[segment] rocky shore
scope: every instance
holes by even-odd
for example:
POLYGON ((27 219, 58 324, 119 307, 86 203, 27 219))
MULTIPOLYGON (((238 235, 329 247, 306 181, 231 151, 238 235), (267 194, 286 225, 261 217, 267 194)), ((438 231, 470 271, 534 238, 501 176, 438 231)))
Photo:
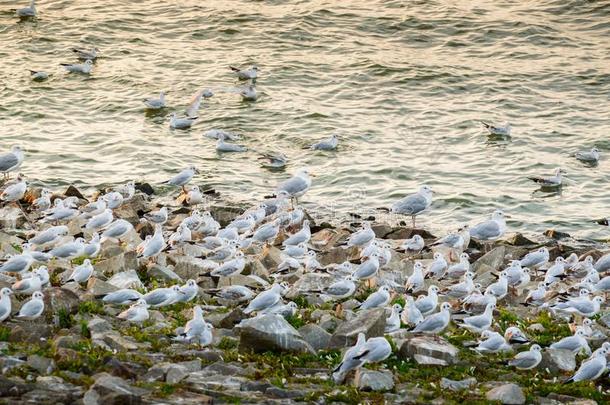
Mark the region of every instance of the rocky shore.
MULTIPOLYGON (((356 309, 378 287, 361 284, 354 295, 340 304, 325 299, 320 293, 337 279, 326 271, 277 273, 278 265, 284 260, 280 247, 287 234, 282 231, 271 246, 252 245, 243 249, 248 260, 243 273, 228 277, 212 277, 205 257, 210 252, 192 241, 162 252, 153 260, 138 260, 136 246, 155 230, 142 216, 163 206, 170 206, 166 229, 176 229, 192 210, 167 197, 158 197, 150 185, 140 184, 134 196, 113 211, 115 217, 129 221, 135 228, 128 240, 118 243, 104 242, 98 256, 93 259, 94 273, 83 286, 67 280, 72 268, 84 260, 49 260, 50 285, 44 289, 45 312, 36 320, 22 320, 10 317, 0 324, 0 403, 97 404, 323 403, 421 403, 588 404, 610 402, 608 377, 565 385, 562 380, 574 373, 584 356, 549 348, 549 344, 573 333, 572 318, 551 314, 547 308, 521 305, 526 294, 537 285, 537 280, 498 301, 493 326, 499 332, 516 325, 543 348, 542 361, 534 370, 520 371, 505 364, 520 350, 484 355, 472 350, 480 336, 452 324, 439 335, 414 334, 404 325, 396 331, 384 333, 390 308, 356 309), (116 318, 125 307, 106 304, 100 298, 119 289, 130 288, 143 292, 162 286, 181 285, 193 278, 199 291, 194 301, 149 309, 150 318, 139 325, 116 318), (283 299, 297 306, 286 314, 245 314, 246 302, 238 304, 217 296, 218 289, 230 285, 242 285, 259 292, 275 281, 289 284, 283 299), (330 375, 341 360, 343 351, 354 344, 360 332, 368 338, 385 335, 393 350, 386 360, 350 372, 343 383, 336 384, 330 375), (213 325, 213 340, 208 346, 175 341, 190 318, 194 304, 200 304, 206 321, 213 325)), ((549 249, 551 259, 573 253, 598 259, 608 246, 592 241, 577 241, 560 232, 549 231, 542 235, 508 234, 488 250, 473 240, 467 250, 477 283, 487 286, 508 263, 543 245, 549 249)), ((376 222, 371 218, 375 236, 393 248, 391 260, 379 270, 379 277, 395 281, 391 303, 405 304, 404 286, 417 260, 425 264, 432 262, 433 250, 426 248, 417 253, 400 251, 402 241, 418 233, 429 244, 438 238, 424 230, 376 222)), ((310 245, 322 267, 347 261, 360 263, 360 250, 343 244, 362 223, 357 217, 352 222, 330 223, 312 220, 310 245)), ((7 205, 0 209, 0 257, 20 254, 22 244, 43 227, 33 210, 7 205)), ((210 193, 206 208, 223 227, 246 210, 210 193)), ((589 343, 594 350, 610 335, 610 315, 603 310, 594 318, 589 343)), ((86 219, 78 217, 67 222, 70 236, 80 236, 86 219)), ((82 206, 96 197, 86 198, 72 186, 61 197, 74 195, 82 206)), ((0 287, 10 287, 19 277, 1 273, 0 287)), ((26 297, 11 295, 12 313, 18 312, 26 297)), ((557 295, 570 291, 570 280, 563 280, 554 287, 557 295)), ((426 288, 433 283, 443 289, 456 281, 426 279, 426 288)), ((457 320, 461 309, 459 302, 442 296, 440 301, 450 301, 457 320)), ((40 192, 32 189, 20 202, 26 207, 40 192)), ((202 236, 193 232, 193 241, 202 236)))

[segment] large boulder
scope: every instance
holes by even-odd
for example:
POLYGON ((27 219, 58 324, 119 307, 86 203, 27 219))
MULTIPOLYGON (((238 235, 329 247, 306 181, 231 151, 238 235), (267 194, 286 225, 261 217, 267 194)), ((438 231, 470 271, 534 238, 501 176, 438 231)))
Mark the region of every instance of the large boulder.
POLYGON ((330 340, 332 335, 325 330, 320 326, 316 324, 308 324, 301 327, 298 331, 302 335, 303 339, 307 342, 312 346, 314 350, 325 350, 329 348, 330 340))
POLYGON ((538 367, 540 369, 548 369, 552 373, 567 372, 574 371, 576 367, 575 355, 569 350, 547 348, 542 353, 542 360, 538 367))
POLYGON ((304 340, 297 330, 292 327, 282 316, 276 315, 265 315, 246 320, 236 327, 240 336, 240 350, 250 350, 258 352, 271 351, 305 353, 315 353, 312 347, 304 340))
POLYGON ((339 348, 351 346, 356 342, 359 333, 364 333, 367 338, 384 335, 386 320, 385 310, 381 308, 371 310, 365 310, 358 313, 356 317, 348 321, 343 322, 335 331, 331 339, 330 344, 330 348, 339 348))
POLYGON ((106 405, 113 404, 139 404, 143 402, 143 396, 149 394, 150 390, 132 386, 124 380, 104 372, 94 376, 95 382, 85 394, 82 401, 86 405, 95 405, 102 404, 106 405))
POLYGON ((413 336, 412 338, 405 340, 400 349, 399 353, 399 357, 406 360, 413 360, 422 365, 440 365, 444 366, 457 363, 459 350, 441 337, 437 336, 413 336))
POLYGON ((518 385, 511 383, 507 384, 504 384, 491 389, 486 395, 486 399, 490 401, 497 401, 502 404, 511 405, 517 405, 524 404, 526 400, 525 396, 522 389, 518 385))

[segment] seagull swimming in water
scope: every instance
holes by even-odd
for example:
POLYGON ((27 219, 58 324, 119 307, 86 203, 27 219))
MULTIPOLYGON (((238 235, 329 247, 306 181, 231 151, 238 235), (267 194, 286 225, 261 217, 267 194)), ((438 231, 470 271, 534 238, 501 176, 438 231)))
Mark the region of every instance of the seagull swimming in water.
POLYGON ((256 79, 257 77, 258 71, 258 67, 254 65, 254 66, 251 67, 246 69, 240 69, 233 66, 229 66, 229 67, 236 75, 240 80, 247 80, 256 79))
POLYGON ((491 135, 510 136, 511 132, 511 127, 510 123, 506 122, 502 124, 495 125, 491 124, 481 121, 484 127, 489 133, 491 135))
POLYGON ((91 60, 86 60, 84 63, 80 64, 64 64, 66 63, 59 64, 62 66, 70 73, 78 73, 85 74, 87 75, 91 73, 93 65, 93 63, 91 60))
POLYGON ((146 99, 145 98, 144 103, 149 110, 158 110, 162 109, 166 107, 165 96, 165 92, 161 91, 158 98, 154 98, 146 99))

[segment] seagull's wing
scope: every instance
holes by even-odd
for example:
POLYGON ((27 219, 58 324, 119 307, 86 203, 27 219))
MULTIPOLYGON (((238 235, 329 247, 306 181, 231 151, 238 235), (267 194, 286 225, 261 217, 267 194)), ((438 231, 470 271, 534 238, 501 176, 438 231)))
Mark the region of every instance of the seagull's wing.
POLYGON ((392 211, 395 213, 407 215, 414 215, 423 211, 427 208, 428 204, 427 200, 422 196, 418 194, 414 194, 406 197, 396 202, 392 207, 392 211))
POLYGON ((426 332, 433 331, 440 328, 444 325, 444 321, 441 316, 437 312, 437 314, 432 315, 427 318, 422 322, 415 327, 414 332, 426 332))
POLYGON ((509 361, 509 366, 514 366, 518 368, 529 368, 533 367, 536 363, 537 359, 531 352, 527 351, 528 352, 522 352, 517 354, 513 360, 509 361))
POLYGON ((278 187, 278 191, 285 191, 291 195, 296 194, 303 191, 307 189, 308 186, 306 181, 300 177, 296 176, 289 179, 282 183, 278 187))
POLYGON ((36 315, 42 311, 44 307, 44 303, 40 300, 31 300, 24 304, 20 311, 18 316, 23 317, 31 317, 36 315))
POLYGON ((0 155, 0 172, 6 171, 7 170, 13 167, 18 164, 18 159, 16 155, 12 153, 5 153, 7 154, 0 155))
POLYGON ((488 220, 473 227, 470 231, 471 236, 477 239, 489 239, 494 238, 500 236, 501 232, 499 225, 494 221, 488 220))

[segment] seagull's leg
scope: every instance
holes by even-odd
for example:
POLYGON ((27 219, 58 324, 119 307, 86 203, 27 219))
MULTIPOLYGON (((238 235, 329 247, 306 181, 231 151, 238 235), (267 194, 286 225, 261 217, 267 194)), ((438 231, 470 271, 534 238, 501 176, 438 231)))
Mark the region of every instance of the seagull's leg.
POLYGON ((413 214, 412 219, 412 228, 415 229, 416 219, 414 218, 416 218, 413 214))

